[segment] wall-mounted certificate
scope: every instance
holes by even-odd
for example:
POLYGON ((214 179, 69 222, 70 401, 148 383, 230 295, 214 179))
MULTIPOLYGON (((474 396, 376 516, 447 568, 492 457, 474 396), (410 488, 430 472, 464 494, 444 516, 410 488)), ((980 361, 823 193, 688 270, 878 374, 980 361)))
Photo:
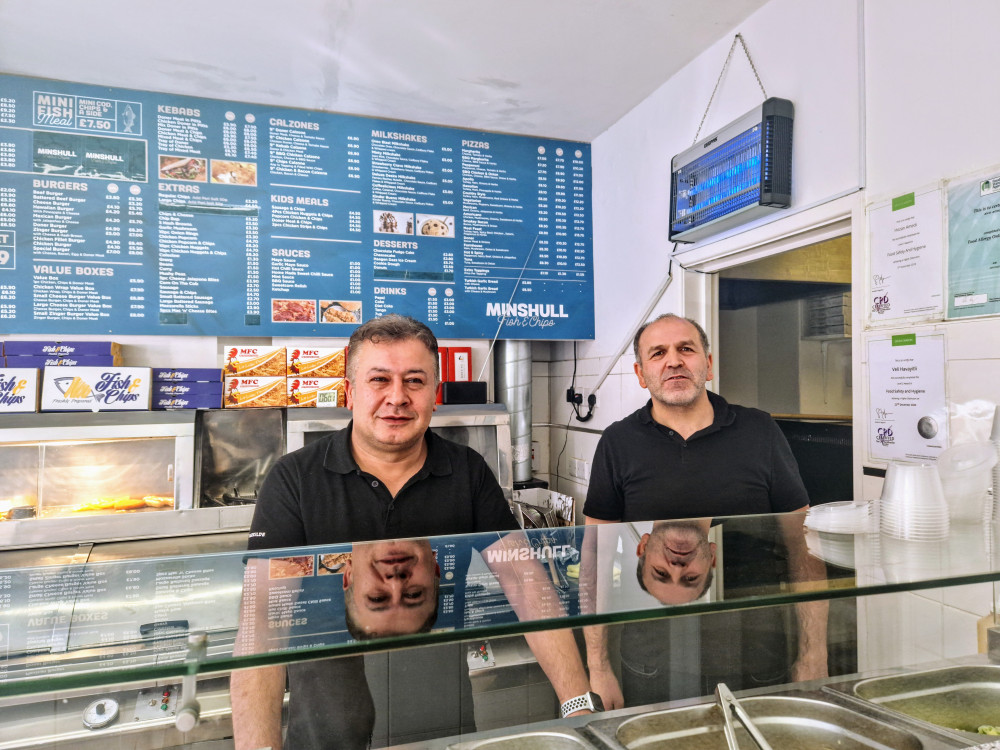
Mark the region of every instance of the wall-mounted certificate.
POLYGON ((1000 312, 1000 172, 965 181, 950 183, 948 187, 948 317, 953 318, 995 314, 1000 312))
POLYGON ((908 333, 868 342, 869 378, 869 450, 871 458, 879 460, 933 461, 948 444, 948 416, 945 391, 944 336, 940 334, 922 335, 908 333))
POLYGON ((868 281, 869 301, 866 319, 872 324, 902 319, 925 320, 943 318, 944 257, 942 191, 938 186, 903 195, 869 207, 870 264, 868 281))

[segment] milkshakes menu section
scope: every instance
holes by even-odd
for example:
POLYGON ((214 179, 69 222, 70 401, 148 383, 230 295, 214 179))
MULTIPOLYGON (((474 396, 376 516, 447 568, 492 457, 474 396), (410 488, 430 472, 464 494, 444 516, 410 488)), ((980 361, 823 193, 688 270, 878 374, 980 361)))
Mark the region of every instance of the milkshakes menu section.
POLYGON ((457 338, 550 339, 594 337, 590 148, 587 144, 0 75, 0 330, 47 334, 188 334, 238 336, 348 336, 356 324, 386 313, 408 314, 427 322, 439 336, 457 338))

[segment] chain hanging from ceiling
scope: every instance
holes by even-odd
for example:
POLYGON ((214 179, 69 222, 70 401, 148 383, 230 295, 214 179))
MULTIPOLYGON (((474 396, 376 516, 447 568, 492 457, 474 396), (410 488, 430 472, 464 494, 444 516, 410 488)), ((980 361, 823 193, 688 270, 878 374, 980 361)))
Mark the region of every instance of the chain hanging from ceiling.
POLYGON ((741 33, 737 33, 735 36, 727 56, 714 87, 692 143, 697 143, 701 131, 716 93, 729 65, 738 42, 740 44, 763 94, 766 101, 767 94, 750 53, 744 40, 741 33))

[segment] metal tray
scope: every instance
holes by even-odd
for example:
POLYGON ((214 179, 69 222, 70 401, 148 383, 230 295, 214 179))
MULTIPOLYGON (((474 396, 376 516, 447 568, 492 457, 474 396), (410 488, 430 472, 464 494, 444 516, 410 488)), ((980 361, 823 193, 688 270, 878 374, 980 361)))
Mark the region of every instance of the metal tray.
MULTIPOLYGON (((925 750, 925 745, 917 735, 840 706, 809 698, 782 696, 741 698, 742 704, 770 743, 776 748, 794 748, 798 750, 825 750, 834 746, 839 750, 925 750)), ((592 722, 586 728, 610 747, 647 750, 727 750, 720 709, 713 703, 643 714, 625 719, 614 719, 592 722)), ((742 747, 753 747, 750 736, 739 726, 737 733, 742 747)))
POLYGON ((853 695, 879 706, 962 734, 983 743, 992 738, 977 733, 978 727, 984 725, 1000 726, 1000 666, 976 665, 960 665, 905 674, 866 679, 854 684, 853 695))

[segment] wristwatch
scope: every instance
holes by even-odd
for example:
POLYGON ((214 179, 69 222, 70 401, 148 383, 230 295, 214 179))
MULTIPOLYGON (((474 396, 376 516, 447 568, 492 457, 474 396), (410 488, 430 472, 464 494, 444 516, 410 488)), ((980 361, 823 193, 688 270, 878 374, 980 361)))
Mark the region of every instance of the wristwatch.
POLYGON ((603 711, 604 707, 601 697, 597 693, 589 692, 584 694, 570 699, 562 703, 560 707, 561 717, 565 719, 568 715, 578 711, 586 709, 595 712, 603 711))

